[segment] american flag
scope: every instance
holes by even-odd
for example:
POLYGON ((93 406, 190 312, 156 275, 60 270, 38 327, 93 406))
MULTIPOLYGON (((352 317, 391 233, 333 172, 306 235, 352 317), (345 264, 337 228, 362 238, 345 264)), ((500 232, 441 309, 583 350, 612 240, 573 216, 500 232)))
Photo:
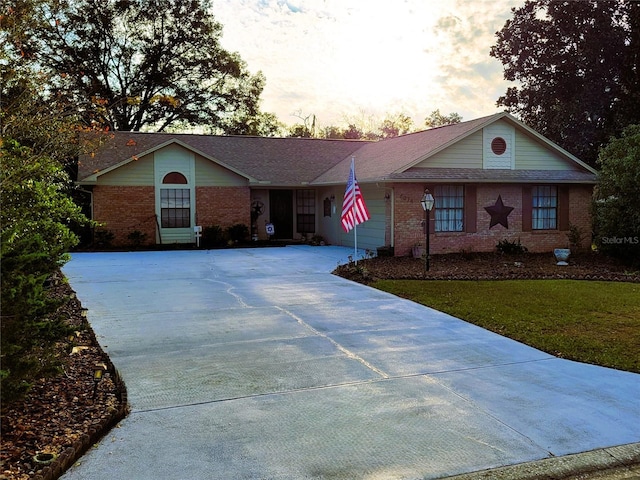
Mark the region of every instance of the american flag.
POLYGON ((362 223, 371 218, 365 203, 359 186, 355 176, 354 158, 351 159, 351 167, 348 181, 344 197, 342 211, 341 220, 342 228, 347 233, 357 225, 362 223))

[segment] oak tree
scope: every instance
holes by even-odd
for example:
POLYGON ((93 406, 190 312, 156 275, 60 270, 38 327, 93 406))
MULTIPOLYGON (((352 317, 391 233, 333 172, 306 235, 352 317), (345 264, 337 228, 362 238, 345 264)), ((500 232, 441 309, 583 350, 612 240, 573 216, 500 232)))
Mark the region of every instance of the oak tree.
POLYGON ((640 121, 640 87, 638 63, 640 53, 640 3, 629 0, 593 1, 527 0, 522 7, 512 9, 513 15, 497 34, 497 41, 489 53, 503 63, 504 79, 515 82, 497 102, 535 129, 593 166, 600 147, 613 135, 619 134, 625 126, 640 121))
POLYGON ((36 30, 38 61, 59 76, 56 88, 72 97, 84 120, 118 130, 137 131, 142 129, 162 131, 171 126, 203 126, 215 133, 251 134, 261 132, 260 121, 272 119, 260 116, 259 101, 266 80, 261 72, 252 75, 238 53, 228 51, 221 47, 222 25, 215 20, 209 0, 56 0, 43 7, 40 12, 47 26, 36 30))

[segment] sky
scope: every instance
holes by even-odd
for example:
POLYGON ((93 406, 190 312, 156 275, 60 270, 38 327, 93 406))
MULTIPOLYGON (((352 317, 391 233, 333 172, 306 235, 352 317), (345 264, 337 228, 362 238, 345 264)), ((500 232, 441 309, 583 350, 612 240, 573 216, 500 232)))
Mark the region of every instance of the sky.
POLYGON ((375 118, 381 121, 388 114, 403 113, 412 117, 416 126, 423 126, 425 117, 438 108, 444 115, 455 111, 468 120, 502 111, 495 103, 510 84, 502 78, 502 64, 488 53, 496 39, 495 34, 512 15, 511 8, 523 5, 525 0, 213 0, 213 15, 223 26, 222 45, 226 50, 238 52, 252 73, 262 71, 266 78, 261 107, 262 111, 275 113, 280 121, 288 125, 302 123, 299 117, 315 115, 319 126, 340 125, 359 119, 375 118))

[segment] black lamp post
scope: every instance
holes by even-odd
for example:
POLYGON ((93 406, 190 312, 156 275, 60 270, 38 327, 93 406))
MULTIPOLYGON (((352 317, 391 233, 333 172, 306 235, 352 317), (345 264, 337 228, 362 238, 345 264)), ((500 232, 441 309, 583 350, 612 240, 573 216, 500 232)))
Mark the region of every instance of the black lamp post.
POLYGON ((425 191, 420 203, 421 203, 422 207, 425 212, 426 234, 425 270, 426 273, 430 268, 430 212, 434 205, 435 201, 433 195, 426 188, 425 191))

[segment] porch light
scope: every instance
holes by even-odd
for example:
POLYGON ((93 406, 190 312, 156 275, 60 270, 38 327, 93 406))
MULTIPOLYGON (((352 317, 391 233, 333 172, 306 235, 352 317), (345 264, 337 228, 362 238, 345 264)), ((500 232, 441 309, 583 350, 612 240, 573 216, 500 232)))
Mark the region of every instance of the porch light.
POLYGON ((425 189, 424 194, 420 202, 422 207, 425 212, 425 222, 426 226, 425 233, 426 237, 425 242, 426 246, 425 259, 425 272, 430 269, 430 222, 429 220, 430 212, 434 206, 435 200, 433 196, 428 189, 425 189))

